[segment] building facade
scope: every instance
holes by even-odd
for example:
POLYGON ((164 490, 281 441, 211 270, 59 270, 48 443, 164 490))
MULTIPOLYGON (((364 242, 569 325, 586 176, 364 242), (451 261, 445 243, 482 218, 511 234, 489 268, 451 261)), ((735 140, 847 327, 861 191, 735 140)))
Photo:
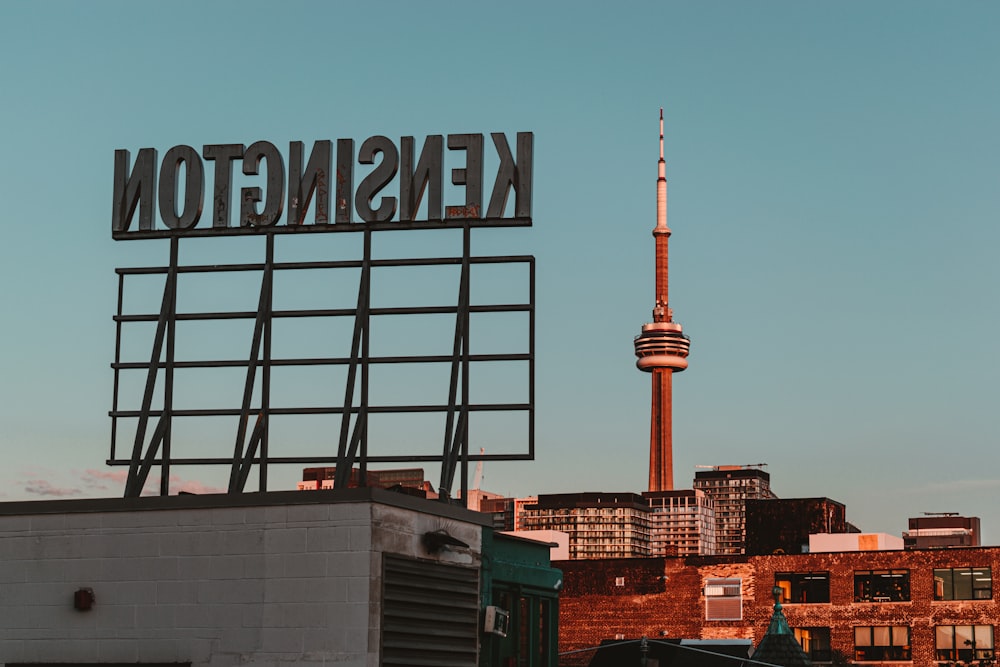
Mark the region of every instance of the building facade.
POLYGON ((523 522, 525 507, 536 504, 538 500, 537 495, 519 498, 499 497, 484 498, 477 509, 492 516, 494 529, 502 531, 520 531, 525 530, 523 522))
POLYGON ((565 584, 561 597, 561 652, 600 645, 601 639, 651 637, 681 637, 701 639, 749 639, 759 645, 774 607, 773 588, 781 588, 784 616, 814 663, 894 664, 932 667, 960 661, 993 660, 996 628, 1000 620, 994 581, 1000 565, 1000 548, 967 548, 716 557, 661 558, 564 562, 555 565, 564 571, 565 584))
POLYGON ((846 521, 846 509, 843 504, 826 498, 804 498, 786 499, 770 498, 766 499, 746 499, 745 504, 746 527, 745 554, 750 555, 763 555, 775 553, 804 553, 810 551, 810 534, 837 534, 858 531, 846 521))
POLYGON ((668 556, 716 555, 716 519, 712 498, 700 490, 675 490, 673 491, 647 492, 642 494, 650 506, 652 523, 651 556, 657 557, 668 556))
MULTIPOLYGON (((436 495, 429 483, 425 481, 423 468, 418 468, 380 470, 366 470, 364 474, 366 483, 362 484, 362 471, 357 468, 352 468, 347 488, 369 487, 409 491, 424 497, 436 495)), ((336 466, 304 468, 301 481, 297 483, 297 490, 314 490, 333 489, 336 472, 336 466)))
POLYGON ((904 548, 942 548, 958 546, 980 546, 980 519, 976 517, 964 517, 954 513, 937 513, 908 519, 908 530, 903 533, 904 548))
POLYGON ((491 655, 504 655, 519 665, 550 667, 555 664, 558 597, 562 573, 550 567, 548 545, 492 533, 481 514, 447 504, 372 488, 327 491, 0 503, 0 665, 172 665, 176 667, 277 667, 281 665, 364 667, 422 664, 493 665, 491 655))
POLYGON ((631 493, 591 493, 539 495, 536 503, 524 505, 521 530, 552 530, 566 533, 569 537, 570 559, 621 558, 641 558, 650 556, 652 524, 650 508, 642 496, 631 493))
POLYGON ((758 466, 714 466, 711 470, 700 470, 696 472, 693 484, 694 489, 702 491, 712 499, 715 508, 716 524, 716 553, 720 555, 736 555, 745 553, 746 529, 746 504, 748 500, 775 498, 770 489, 770 475, 758 466))

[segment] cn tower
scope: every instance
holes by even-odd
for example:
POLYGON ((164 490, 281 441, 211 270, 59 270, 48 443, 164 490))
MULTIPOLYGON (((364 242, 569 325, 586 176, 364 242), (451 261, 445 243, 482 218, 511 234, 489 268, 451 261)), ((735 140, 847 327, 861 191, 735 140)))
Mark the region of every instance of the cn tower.
POLYGON ((641 333, 634 340, 637 367, 642 371, 651 373, 652 385, 649 475, 649 491, 673 490, 672 441, 672 374, 687 369, 690 341, 682 332, 682 326, 674 320, 668 297, 668 242, 671 232, 667 225, 667 183, 665 173, 663 121, 662 107, 660 113, 660 153, 658 165, 656 225, 652 232, 655 242, 655 305, 652 312, 653 321, 642 326, 641 333))

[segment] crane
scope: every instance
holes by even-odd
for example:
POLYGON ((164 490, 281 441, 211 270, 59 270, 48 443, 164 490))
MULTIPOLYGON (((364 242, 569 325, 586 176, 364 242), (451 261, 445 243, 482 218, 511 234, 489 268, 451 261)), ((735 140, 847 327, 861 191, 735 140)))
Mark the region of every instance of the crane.
POLYGON ((731 470, 755 468, 760 469, 767 467, 768 463, 758 463, 756 464, 730 465, 695 465, 694 468, 705 469, 709 469, 718 471, 723 470, 731 470))
MULTIPOLYGON (((480 490, 480 486, 483 474, 483 461, 481 458, 477 463, 474 474, 472 487, 470 487, 470 491, 476 491, 480 490)), ((480 456, 484 455, 485 451, 485 448, 480 448, 480 456)))

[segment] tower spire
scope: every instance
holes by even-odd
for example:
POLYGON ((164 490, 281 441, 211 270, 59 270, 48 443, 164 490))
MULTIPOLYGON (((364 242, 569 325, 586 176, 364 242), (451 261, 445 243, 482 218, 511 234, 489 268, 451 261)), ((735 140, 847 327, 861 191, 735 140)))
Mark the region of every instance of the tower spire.
POLYGON ((656 225, 653 230, 655 245, 655 299, 653 311, 653 322, 643 325, 641 333, 634 340, 637 368, 652 375, 651 427, 649 475, 649 491, 673 490, 672 455, 672 373, 684 370, 688 366, 689 339, 683 334, 681 324, 674 322, 668 299, 668 240, 672 232, 667 225, 667 184, 665 172, 663 112, 660 108, 660 152, 658 164, 656 225))
POLYGON ((656 230, 665 230, 669 233, 667 225, 666 198, 666 181, 664 151, 664 137, 663 110, 661 106, 660 113, 659 161, 658 166, 657 197, 657 209, 656 230))

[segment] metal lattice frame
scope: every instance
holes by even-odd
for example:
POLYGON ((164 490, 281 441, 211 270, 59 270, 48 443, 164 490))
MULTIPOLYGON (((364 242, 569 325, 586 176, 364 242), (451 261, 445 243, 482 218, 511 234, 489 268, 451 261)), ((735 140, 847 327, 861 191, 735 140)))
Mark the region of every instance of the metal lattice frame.
POLYGON ((160 495, 168 495, 171 465, 230 465, 229 494, 243 492, 254 465, 258 466, 258 489, 266 490, 269 464, 335 464, 337 471, 333 488, 346 488, 353 468, 359 467, 363 484, 369 463, 434 462, 441 463, 440 496, 450 500, 455 475, 460 471, 462 498, 467 498, 468 461, 534 459, 534 326, 535 262, 532 256, 471 256, 471 237, 473 226, 530 226, 530 220, 511 219, 499 220, 468 219, 437 222, 433 228, 462 229, 463 256, 402 259, 372 259, 372 236, 376 232, 413 230, 417 225, 367 224, 228 229, 229 235, 264 235, 266 244, 264 263, 179 266, 178 258, 181 236, 174 231, 144 235, 170 238, 170 261, 167 267, 119 268, 113 396, 110 465, 129 466, 125 496, 139 496, 154 465, 160 467, 160 495), (371 308, 371 273, 375 268, 461 265, 456 305, 371 308), (274 310, 273 305, 274 274, 279 270, 361 268, 356 309, 274 310), (383 315, 455 314, 452 355, 371 356, 369 343, 371 318, 383 315), (369 400, 369 367, 374 364, 450 363, 451 372, 447 402, 440 404, 370 405, 369 400), (343 357, 273 359, 271 352, 272 322, 279 317, 354 317, 351 351, 343 357), (262 272, 258 311, 178 313, 177 297, 179 273, 262 272), (368 421, 371 413, 445 413, 443 447, 440 454, 369 454, 368 421), (177 321, 247 319, 256 320, 247 359, 176 360, 175 331, 177 321), (278 366, 347 366, 343 402, 322 407, 271 407, 271 369, 278 366), (269 418, 274 415, 305 415, 309 414, 341 414, 341 420, 335 455, 323 456, 273 456, 269 450, 269 418), (232 408, 179 410, 173 407, 175 368, 247 368, 241 405, 232 408), (363 256, 360 260, 297 262, 274 262, 275 236, 304 231, 354 231, 364 233, 363 256), (238 417, 232 457, 176 458, 171 455, 171 426, 174 418, 193 417, 238 417), (470 455, 469 415, 478 411, 513 411, 527 414, 527 452, 470 455), (471 354, 469 343, 470 314, 491 312, 528 312, 528 350, 503 354, 471 354), (528 362, 528 400, 524 403, 470 403, 469 384, 473 366, 479 362, 516 362, 528 362), (529 292, 528 302, 480 305, 470 303, 471 267, 483 264, 518 264, 527 267, 529 292), (125 280, 128 276, 166 274, 159 314, 124 314, 123 309, 125 280), (149 363, 121 361, 123 325, 132 322, 157 322, 149 363), (146 370, 145 388, 139 410, 120 410, 119 378, 122 370, 146 370), (129 458, 118 456, 119 420, 138 420, 129 458), (163 406, 154 409, 154 391, 162 370, 163 406), (259 405, 251 399, 259 377, 260 385, 259 405), (145 436, 154 422, 151 437, 145 436))

